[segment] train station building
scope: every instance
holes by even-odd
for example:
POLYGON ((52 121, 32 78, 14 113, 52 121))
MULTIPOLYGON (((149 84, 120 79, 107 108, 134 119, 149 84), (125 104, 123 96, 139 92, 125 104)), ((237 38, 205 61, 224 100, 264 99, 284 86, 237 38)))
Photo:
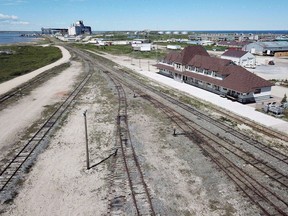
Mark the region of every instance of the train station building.
POLYGON ((230 60, 211 57, 205 49, 199 45, 194 46, 189 46, 183 49, 181 52, 173 51, 164 57, 156 66, 159 70, 160 74, 170 77, 180 82, 195 86, 220 95, 221 96, 243 103, 248 103, 262 101, 270 98, 272 83, 250 72, 244 68, 235 64, 234 62, 230 60))

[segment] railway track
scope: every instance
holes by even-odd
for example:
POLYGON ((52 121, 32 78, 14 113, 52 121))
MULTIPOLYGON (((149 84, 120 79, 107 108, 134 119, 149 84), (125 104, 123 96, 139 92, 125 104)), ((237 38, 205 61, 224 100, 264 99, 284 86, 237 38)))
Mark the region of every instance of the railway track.
POLYGON ((57 68, 61 67, 61 65, 53 68, 44 73, 39 74, 39 75, 32 79, 15 88, 8 92, 4 94, 0 95, 0 105, 9 100, 9 99, 13 99, 16 96, 21 95, 24 90, 31 88, 31 86, 36 85, 34 84, 39 84, 39 82, 41 82, 45 79, 53 74, 54 69, 57 68))
POLYGON ((212 134, 206 129, 196 124, 189 119, 153 98, 145 94, 144 98, 151 102, 156 107, 160 109, 183 131, 186 136, 198 145, 201 149, 213 162, 217 164, 219 168, 227 174, 227 175, 266 215, 288 215, 288 203, 287 194, 281 195, 277 193, 277 190, 270 186, 271 181, 265 182, 260 180, 267 175, 274 181, 272 182, 277 183, 277 188, 281 187, 283 191, 287 191, 288 186, 287 181, 287 175, 274 168, 269 166, 265 163, 240 149, 235 147, 230 143, 224 142, 219 138, 212 134), (252 166, 258 171, 263 175, 256 177, 251 173, 251 169, 245 169, 239 161, 242 161, 252 166), (236 160, 230 155, 237 156, 236 160))
MULTIPOLYGON (((269 155, 274 157, 280 167, 286 166, 286 172, 272 166, 261 158, 256 157, 252 154, 234 144, 231 140, 222 138, 212 133, 206 128, 192 121, 188 118, 167 106, 138 89, 138 94, 152 103, 156 107, 160 109, 183 131, 186 136, 194 142, 196 141, 204 153, 210 157, 210 158, 250 199, 253 202, 267 215, 288 215, 288 206, 287 193, 284 192, 288 190, 287 173, 287 156, 279 152, 262 145, 254 140, 249 144, 256 145, 257 149, 264 152, 269 155), (282 195, 279 191, 279 187, 282 191, 282 195), (270 180, 265 181, 269 176, 270 180), (255 171, 257 175, 253 175, 255 171), (263 177, 264 181, 260 181, 263 177), (271 181, 274 184, 271 186, 271 181), (242 167, 248 167, 246 169, 242 167)), ((212 122, 215 125, 244 141, 249 142, 250 138, 223 124, 212 122)), ((135 86, 128 83, 119 77, 115 78, 134 91, 135 91, 135 86)), ((198 117, 200 112, 196 112, 192 109, 192 113, 198 117)), ((206 121, 211 123, 212 118, 208 117, 206 121)), ((203 116, 202 121, 207 116, 203 116)))
MULTIPOLYGON (((141 86, 156 94, 170 102, 184 109, 197 115, 203 119, 222 128, 227 131, 231 130, 231 127, 224 124, 218 121, 217 121, 212 117, 182 102, 156 89, 151 86, 146 85, 137 79, 132 76, 127 72, 123 70, 121 70, 126 77, 128 77, 141 86)), ((213 108, 215 111, 236 121, 236 122, 246 124, 246 125, 251 127, 259 132, 268 136, 272 138, 274 138, 282 140, 286 142, 288 142, 288 135, 277 131, 273 131, 272 129, 264 127, 258 124, 247 119, 244 119, 236 116, 230 113, 225 112, 219 109, 213 108)), ((247 140, 247 136, 239 131, 233 130, 234 135, 236 135, 240 137, 245 137, 247 140)))
MULTIPOLYGON (((254 139, 250 136, 214 118, 209 115, 202 112, 193 107, 182 102, 156 89, 141 82, 133 77, 129 76, 128 77, 126 72, 125 74, 120 74, 124 77, 133 81, 137 85, 132 85, 131 83, 125 82, 131 88, 136 89, 135 91, 139 90, 139 87, 142 87, 142 91, 144 89, 164 99, 177 107, 179 107, 188 112, 194 115, 199 119, 213 125, 218 128, 225 132, 226 134, 230 134, 240 140, 244 143, 263 152, 267 155, 276 159, 288 165, 288 156, 277 150, 270 147, 266 144, 254 139)), ((284 134, 275 132, 271 132, 271 136, 284 141, 288 141, 288 136, 284 134)), ((266 130, 262 131, 261 132, 267 135, 266 130)), ((250 121, 250 127, 252 124, 250 121)), ((122 82, 124 82, 123 79, 122 77, 122 82)), ((258 129, 260 132, 259 126, 259 125, 258 129)))
POLYGON ((117 80, 109 73, 106 72, 114 84, 118 94, 119 103, 117 119, 117 125, 118 147, 121 151, 117 154, 121 155, 121 157, 117 157, 114 162, 114 167, 113 172, 111 176, 110 183, 111 184, 109 196, 109 207, 108 207, 110 215, 121 215, 125 214, 124 208, 127 208, 129 201, 127 196, 127 192, 125 186, 126 179, 128 179, 129 186, 130 192, 132 199, 133 205, 130 205, 129 211, 131 215, 155 215, 151 199, 151 196, 147 185, 144 179, 144 175, 141 169, 133 144, 131 140, 128 122, 127 107, 127 101, 125 92, 123 87, 121 83, 117 80))
MULTIPOLYGON (((184 133, 192 142, 197 144, 201 149, 237 186, 241 191, 267 215, 288 215, 287 187, 287 167, 288 161, 286 155, 257 140, 253 139, 248 135, 243 133, 196 109, 174 98, 140 82, 125 72, 123 73, 114 73, 114 70, 108 69, 114 77, 118 84, 116 84, 119 95, 123 94, 119 88, 121 83, 134 91, 138 91, 143 97, 165 113, 184 133), (256 156, 248 150, 243 147, 235 146, 231 138, 223 137, 212 133, 202 125, 208 124, 213 125, 236 139, 241 140, 245 145, 258 150, 264 157, 256 156), (171 106, 167 106, 158 100, 150 96, 151 93, 184 110, 193 115, 203 123, 198 124, 176 111, 171 106), (270 164, 270 161, 265 160, 265 156, 273 158, 275 164, 270 164), (132 80, 133 85, 126 80, 132 80)), ((125 202, 125 196, 121 194, 121 187, 123 190, 123 182, 121 183, 123 176, 123 172, 116 172, 124 168, 118 167, 121 163, 117 163, 113 177, 118 180, 112 182, 117 185, 116 189, 109 198, 111 214, 117 214, 125 202), (116 190, 118 193, 113 194, 116 190)), ((126 151, 123 147, 127 145, 128 138, 122 139, 124 131, 124 137, 128 135, 127 130, 128 126, 123 125, 127 120, 127 114, 118 114, 118 130, 122 153, 126 151)), ((271 133, 271 136, 284 141, 288 140, 287 135, 271 133)), ((93 62, 105 71, 108 68, 100 62, 93 62)), ((135 214, 141 213, 136 207, 134 208, 135 214)), ((258 127, 257 130, 261 131, 265 134, 269 134, 265 131, 258 127)), ((136 197, 133 197, 134 205, 137 206, 136 197)), ((133 182, 129 181, 130 189, 133 188, 133 182)), ((125 106, 119 102, 119 107, 125 106)), ((124 158, 122 163, 126 164, 124 158)), ((124 110, 119 108, 121 113, 124 110)), ((254 125, 250 122, 249 125, 254 125)), ((149 204, 149 201, 144 202, 149 204)))
POLYGON ((16 180, 19 174, 23 174, 21 173, 29 161, 33 156, 34 152, 39 148, 41 144, 45 139, 53 127, 59 120, 63 116, 64 112, 68 109, 70 105, 80 92, 91 77, 92 73, 90 71, 85 77, 76 87, 70 94, 66 99, 58 108, 38 130, 26 143, 12 159, 7 162, 1 169, 0 174, 0 193, 5 191, 6 188, 10 185, 12 185, 14 179, 16 180))

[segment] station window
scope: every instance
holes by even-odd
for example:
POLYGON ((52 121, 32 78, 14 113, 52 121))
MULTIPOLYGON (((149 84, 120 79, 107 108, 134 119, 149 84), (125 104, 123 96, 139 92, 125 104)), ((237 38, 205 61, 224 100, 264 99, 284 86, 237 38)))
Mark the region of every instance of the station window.
POLYGON ((261 89, 255 89, 254 92, 254 94, 258 94, 261 93, 261 89))

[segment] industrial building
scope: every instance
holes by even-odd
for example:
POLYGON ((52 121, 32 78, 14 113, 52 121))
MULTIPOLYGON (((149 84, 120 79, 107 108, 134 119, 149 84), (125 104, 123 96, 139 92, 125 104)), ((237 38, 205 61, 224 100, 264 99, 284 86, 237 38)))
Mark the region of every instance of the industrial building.
POLYGON ((205 49, 199 45, 194 46, 189 46, 182 50, 181 52, 173 51, 166 55, 163 60, 159 62, 156 66, 159 70, 159 73, 172 78, 178 81, 186 83, 209 91, 239 102, 244 103, 259 101, 270 98, 271 94, 271 88, 273 84, 248 71, 244 68, 235 64, 234 62, 230 60, 211 57, 205 49))
POLYGON ((255 68, 256 66, 256 57, 252 54, 246 51, 238 50, 231 49, 233 50, 229 50, 223 53, 221 56, 222 59, 227 59, 232 61, 237 65, 239 65, 243 67, 255 68))
POLYGON ((258 42, 251 43, 244 46, 242 50, 245 51, 247 51, 253 54, 261 55, 276 56, 288 55, 288 42, 286 41, 276 41, 262 42, 258 41, 258 42))
POLYGON ((92 34, 91 27, 89 26, 85 26, 83 23, 83 21, 77 21, 76 23, 72 24, 72 26, 68 28, 68 33, 70 36, 74 36, 86 34, 92 34))
POLYGON ((63 35, 68 34, 68 29, 66 28, 41 28, 42 35, 43 34, 51 34, 49 35, 54 34, 59 34, 63 35))

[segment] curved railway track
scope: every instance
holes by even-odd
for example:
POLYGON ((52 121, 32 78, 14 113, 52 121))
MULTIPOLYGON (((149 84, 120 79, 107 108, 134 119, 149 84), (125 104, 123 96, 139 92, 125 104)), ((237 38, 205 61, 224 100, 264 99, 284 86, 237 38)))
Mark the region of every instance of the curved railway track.
MULTIPOLYGON (((196 143, 207 156, 224 172, 250 199, 253 202, 267 215, 288 215, 288 200, 286 191, 288 190, 287 171, 287 156, 282 155, 282 158, 274 157, 278 159, 278 166, 286 166, 286 172, 270 165, 261 158, 257 158, 252 154, 237 146, 230 140, 225 139, 225 140, 212 133, 206 128, 198 124, 156 99, 138 90, 138 94, 150 102, 168 116, 172 122, 176 124, 192 142, 196 143), (268 176, 271 180, 266 181, 268 176)), ((122 80, 118 77, 117 79, 129 88, 135 91, 135 87, 122 80)))
POLYGON ((11 157, 13 158, 7 162, 5 166, 1 167, 0 174, 0 193, 4 191, 10 183, 12 185, 14 179, 17 179, 18 175, 22 173, 22 168, 24 168, 32 157, 33 154, 45 139, 53 127, 59 120, 63 116, 64 112, 68 109, 70 105, 80 92, 83 88, 90 78, 93 72, 89 72, 85 77, 76 87, 70 94, 66 99, 50 117, 46 121, 28 141, 24 145, 15 156, 11 157))
MULTIPOLYGON (((162 92, 144 84, 138 80, 130 76, 126 73, 114 73, 112 69, 109 71, 118 78, 115 78, 132 90, 137 91, 139 95, 144 95, 144 98, 148 100, 158 108, 162 110, 184 133, 190 139, 194 142, 199 142, 198 145, 202 150, 238 187, 253 202, 261 209, 264 214, 269 215, 288 215, 287 175, 288 169, 288 156, 282 153, 257 140, 253 139, 248 135, 232 127, 227 125, 212 117, 186 104, 181 102, 162 92), (204 125, 206 124, 213 125, 235 138, 242 141, 247 146, 251 146, 248 148, 255 148, 261 155, 256 156, 244 147, 235 145, 234 141, 226 137, 217 137, 220 135, 211 133, 204 125), (202 121, 202 124, 197 124, 163 103, 150 96, 151 93, 192 114, 202 121), (274 163, 270 164, 269 158, 273 158, 274 163)), ((288 140, 287 135, 275 132, 267 134, 267 130, 262 130, 260 126, 255 128, 265 134, 284 141, 288 140)), ((257 124, 249 122, 249 126, 257 124)), ((107 66, 102 68, 107 71, 107 66)))
MULTIPOLYGON (((120 74, 128 79, 132 79, 137 84, 132 86, 130 82, 128 85, 127 80, 125 84, 130 86, 130 88, 139 89, 139 86, 143 87, 143 89, 147 90, 160 97, 168 101, 174 105, 183 109, 192 114, 196 116, 202 120, 219 128, 226 133, 238 138, 238 139, 259 150, 264 152, 268 155, 281 161, 288 165, 288 156, 277 150, 276 150, 261 142, 252 138, 248 135, 220 121, 201 111, 197 110, 197 109, 178 100, 150 86, 146 85, 133 77, 129 76, 129 78, 125 72, 125 74, 120 74)), ((288 142, 288 136, 281 133, 274 132, 267 134, 278 139, 288 142)), ((267 135, 266 131, 260 131, 267 135)), ((252 124, 250 121, 250 127, 252 124)), ((253 125, 257 125, 254 122, 253 125)))
POLYGON ((110 180, 111 184, 111 189, 109 195, 109 215, 118 215, 125 214, 124 209, 123 209, 127 202, 128 202, 125 189, 125 183, 127 178, 128 180, 130 189, 133 202, 133 206, 132 204, 129 211, 132 215, 155 215, 151 199, 151 196, 147 184, 145 183, 144 176, 142 171, 134 148, 131 140, 128 122, 127 107, 127 102, 126 95, 121 83, 113 77, 110 73, 106 73, 110 78, 114 84, 118 94, 119 104, 118 108, 117 125, 118 143, 120 151, 121 157, 117 158, 114 162, 115 167, 112 175, 110 180), (124 169, 126 171, 127 177, 123 174, 124 169))
MULTIPOLYGON (((120 71, 122 71, 124 75, 129 76, 129 79, 131 79, 139 85, 164 98, 168 101, 190 112, 205 120, 222 128, 227 131, 231 130, 231 127, 224 124, 216 120, 212 117, 186 104, 150 86, 146 85, 138 80, 132 76, 127 72, 123 70, 120 71)), ((250 120, 238 117, 234 115, 227 112, 225 112, 219 109, 213 108, 216 112, 220 113, 225 116, 227 116, 233 120, 237 121, 238 123, 242 123, 247 125, 251 127, 259 132, 268 136, 272 138, 275 138, 288 142, 288 135, 265 127, 258 124, 250 120)), ((233 133, 237 136, 242 137, 244 136, 247 140, 247 136, 246 135, 238 131, 234 130, 233 133)))
MULTIPOLYGON (((169 119, 195 144, 224 172, 245 195, 267 215, 288 215, 288 186, 287 182, 288 164, 288 156, 270 147, 266 144, 252 138, 248 135, 186 104, 150 86, 146 85, 122 70, 120 74, 113 69, 108 68, 101 62, 92 58, 89 54, 67 47, 95 66, 105 71, 109 71, 107 74, 115 85, 119 99, 119 106, 117 120, 118 148, 122 157, 115 157, 114 171, 111 175, 111 189, 109 195, 109 215, 117 215, 121 214, 124 206, 127 202, 125 192, 126 178, 128 178, 129 188, 133 205, 132 212, 137 215, 155 215, 149 190, 144 180, 144 176, 136 156, 135 150, 132 144, 129 130, 127 114, 127 102, 125 92, 122 85, 124 85, 136 92, 156 107, 166 114, 169 119), (227 134, 227 136, 221 136, 204 126, 209 124, 227 134), (179 108, 194 116, 193 120, 181 112, 177 111, 179 108), (235 144, 228 135, 243 142, 240 146, 235 144), (254 148, 261 153, 258 155, 250 152, 249 148, 254 148), (269 161, 270 157, 274 162, 269 161), (166 105, 167 101, 170 105, 166 105)), ((45 137, 53 126, 65 111, 73 100, 67 99, 67 103, 59 108, 45 123, 37 133, 33 136, 16 156, 1 172, 0 177, 0 193, 12 181, 31 156, 37 147, 45 137)), ((255 128, 262 133, 284 141, 288 141, 288 136, 283 134, 266 130, 252 122, 244 120, 244 123, 255 128)), ((85 83, 90 79, 89 73, 82 82, 85 83)), ((83 85, 73 97, 75 98, 85 84, 83 85)))
POLYGON ((224 142, 219 138, 211 133, 206 129, 196 124, 186 117, 155 99, 147 95, 142 96, 156 106, 155 107, 159 108, 183 131, 185 135, 199 146, 206 155, 208 155, 211 160, 216 163, 221 170, 225 172, 228 176, 263 212, 268 215, 288 215, 288 200, 286 195, 278 194, 278 190, 270 186, 271 181, 265 182, 260 180, 267 175, 272 179, 274 183, 277 182, 277 188, 281 187, 283 191, 287 191, 288 186, 287 181, 287 175, 282 173, 275 168, 268 166, 260 160, 251 156, 251 155, 238 148, 237 148, 230 143, 224 142), (250 168, 246 170, 240 162, 241 160, 255 168, 255 170, 259 171, 263 174, 261 176, 258 174, 257 178, 252 174, 250 168), (230 155, 237 156, 236 160, 230 155))

